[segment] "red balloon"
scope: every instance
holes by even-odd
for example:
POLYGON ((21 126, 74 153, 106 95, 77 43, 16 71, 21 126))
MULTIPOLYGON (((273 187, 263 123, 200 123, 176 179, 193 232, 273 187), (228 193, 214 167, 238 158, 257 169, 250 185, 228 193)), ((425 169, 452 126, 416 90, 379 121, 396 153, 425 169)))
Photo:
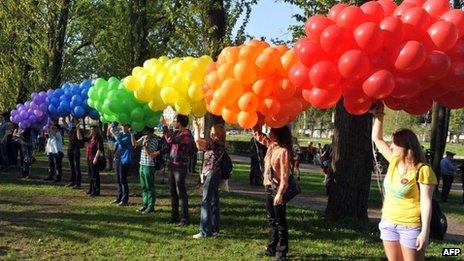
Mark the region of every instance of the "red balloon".
POLYGON ((368 112, 372 106, 372 100, 369 99, 364 102, 360 103, 355 103, 348 100, 343 100, 344 106, 347 112, 353 115, 360 115, 364 114, 368 112))
POLYGON ((418 6, 415 5, 410 3, 404 3, 404 2, 396 8, 393 14, 394 16, 401 17, 406 11, 407 10, 418 6))
POLYGON ((281 102, 276 98, 272 96, 271 97, 267 97, 262 99, 260 102, 259 108, 258 109, 264 116, 275 115, 281 110, 281 102))
POLYGON ((450 70, 451 66, 451 60, 448 55, 443 52, 435 50, 429 53, 428 53, 425 61, 421 68, 419 69, 419 73, 424 79, 434 81, 438 80, 446 76, 450 70))
POLYGON ((298 62, 289 69, 289 79, 293 85, 297 88, 300 88, 308 84, 309 84, 309 70, 305 65, 300 62, 298 62))
POLYGON ((338 61, 338 71, 340 72, 341 76, 347 79, 358 79, 364 76, 368 73, 370 69, 370 65, 369 58, 363 51, 359 50, 349 50, 342 55, 338 61))
POLYGON ((399 45, 403 40, 404 37, 403 24, 400 18, 392 16, 390 16, 382 20, 379 26, 381 31, 382 31, 384 42, 384 46, 388 48, 389 49, 393 49, 399 45))
POLYGON ((359 84, 347 81, 343 83, 342 82, 341 88, 342 94, 345 100, 347 100, 353 103, 362 103, 370 99, 364 92, 362 88, 359 84))
POLYGON ((319 42, 314 41, 307 38, 303 38, 299 40, 298 40, 296 44, 295 45, 295 51, 300 62, 302 62, 305 66, 310 67, 316 62, 323 59, 327 58, 327 54, 324 52, 319 43, 319 42))
POLYGON ((392 71, 392 66, 390 63, 390 56, 388 52, 386 51, 381 51, 376 54, 372 56, 371 57, 371 71, 374 71, 382 69, 386 69, 392 71))
POLYGON ((448 11, 441 16, 440 19, 443 20, 453 23, 457 28, 459 32, 459 37, 463 36, 464 34, 464 13, 463 11, 458 9, 456 9, 448 11))
POLYGON ((362 11, 360 7, 354 6, 349 6, 345 8, 339 13, 339 14, 336 21, 337 25, 343 28, 348 29, 352 29, 356 27, 362 23, 366 21, 367 18, 363 11, 362 11))
POLYGON ((336 25, 331 25, 322 31, 320 39, 321 48, 328 53, 332 54, 337 57, 342 53, 354 47, 354 42, 353 35, 347 30, 340 27, 336 25))
POLYGON ((381 99, 389 96, 395 87, 394 77, 390 71, 384 70, 379 70, 374 73, 363 83, 362 87, 364 92, 368 96, 375 99, 381 99))
POLYGON ((302 91, 303 97, 315 107, 319 109, 327 109, 332 107, 337 103, 341 96, 341 92, 340 88, 335 88, 328 90, 320 89, 316 87, 314 87, 310 90, 304 90, 302 91))
POLYGON ((295 117, 297 115, 302 111, 303 107, 302 103, 297 99, 298 98, 293 97, 292 98, 282 103, 281 112, 288 114, 290 117, 291 118, 295 117))
POLYGON ((335 63, 330 61, 319 61, 312 66, 310 70, 309 77, 311 84, 312 85, 321 89, 331 89, 337 86, 340 82, 341 76, 338 71, 335 63))
POLYGON ((381 31, 377 25, 373 22, 367 22, 358 26, 354 31, 354 37, 355 41, 360 48, 368 53, 374 53, 380 50, 383 44, 383 40, 381 31))
POLYGON ((452 62, 451 68, 450 71, 447 76, 444 77, 440 82, 440 83, 444 88, 445 89, 449 91, 460 91, 464 90, 464 62, 452 62))
POLYGON ((324 16, 320 15, 315 15, 309 18, 308 18, 306 22, 305 23, 305 31, 308 38, 315 41, 319 41, 321 32, 327 27, 333 24, 334 24, 334 22, 328 18, 324 16))
POLYGON ((408 4, 409 4, 420 7, 423 5, 424 1, 425 0, 405 0, 401 3, 408 4))
POLYGON ((340 12, 348 6, 347 4, 340 3, 335 5, 330 9, 330 10, 327 15, 328 18, 333 21, 336 22, 338 16, 340 12))
POLYGON ((450 92, 438 98, 438 101, 444 106, 450 109, 456 109, 463 108, 464 106, 464 92, 460 91, 456 91, 458 92, 450 92))
POLYGON ((395 111, 401 110, 404 108, 405 104, 405 100, 392 98, 393 97, 388 97, 384 99, 383 100, 383 101, 387 107, 393 110, 397 110, 395 111))
POLYGON ((433 104, 433 100, 425 97, 416 96, 416 97, 411 98, 406 104, 404 107, 404 111, 414 115, 422 115, 427 113, 431 108, 433 104))
POLYGON ((432 99, 434 99, 434 100, 446 94, 448 91, 443 88, 440 84, 435 84, 427 88, 423 89, 419 95, 425 97, 432 99))
POLYGON ((286 125, 290 120, 289 115, 284 113, 279 113, 279 114, 272 116, 265 117, 264 121, 266 124, 267 125, 272 128, 280 128, 286 125))
POLYGON ((384 15, 387 16, 392 16, 395 10, 398 6, 397 5, 394 1, 390 0, 378 0, 377 2, 381 5, 384 11, 384 15))
POLYGON ((382 5, 379 3, 375 1, 371 1, 364 3, 360 8, 365 14, 367 18, 367 21, 378 23, 385 17, 385 13, 382 5))
POLYGON ((426 57, 425 47, 418 41, 408 41, 400 46, 393 52, 391 57, 392 59, 392 63, 397 70, 404 72, 411 72, 421 67, 425 61, 426 57))
POLYGON ((423 88, 422 89, 421 81, 416 77, 404 74, 397 74, 393 77, 395 77, 395 87, 393 91, 391 93, 389 97, 395 98, 398 99, 405 99, 413 97, 417 95, 421 92, 423 88))
POLYGON ((432 22, 430 15, 426 12, 420 7, 415 7, 409 9, 405 11, 401 17, 401 20, 403 23, 405 35, 403 36, 408 40, 418 40, 422 38, 426 33, 428 29, 432 22))
POLYGON ((458 39, 458 31, 455 25, 449 22, 445 21, 437 21, 436 23, 432 24, 428 30, 428 35, 436 48, 442 51, 446 51, 452 48, 456 43, 458 39))
POLYGON ((439 19, 442 14, 450 10, 451 9, 450 2, 449 0, 427 0, 422 6, 427 13, 432 17, 436 19, 439 19))
POLYGON ((456 43, 454 47, 448 51, 447 52, 448 55, 452 61, 464 61, 464 39, 459 39, 456 43))

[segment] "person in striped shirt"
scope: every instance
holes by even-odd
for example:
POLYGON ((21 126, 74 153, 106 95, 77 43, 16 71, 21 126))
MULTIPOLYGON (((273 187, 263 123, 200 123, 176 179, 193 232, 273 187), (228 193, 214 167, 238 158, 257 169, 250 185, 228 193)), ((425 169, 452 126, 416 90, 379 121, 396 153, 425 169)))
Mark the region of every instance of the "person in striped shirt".
POLYGON ((139 173, 140 181, 143 192, 142 196, 142 200, 143 206, 137 210, 143 214, 146 214, 154 212, 155 198, 155 190, 154 179, 156 170, 154 158, 159 155, 160 151, 157 151, 159 138, 153 133, 153 129, 149 127, 144 127, 143 132, 144 136, 137 140, 135 138, 133 132, 131 136, 132 143, 134 147, 138 146, 142 147, 140 159, 140 164, 139 173))

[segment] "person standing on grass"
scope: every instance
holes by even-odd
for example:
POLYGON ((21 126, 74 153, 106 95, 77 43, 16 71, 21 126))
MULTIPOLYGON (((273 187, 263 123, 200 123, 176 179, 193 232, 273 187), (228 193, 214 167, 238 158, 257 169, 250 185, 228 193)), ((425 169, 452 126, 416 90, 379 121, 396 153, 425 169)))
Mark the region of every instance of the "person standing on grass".
POLYGON ((316 149, 313 145, 313 142, 308 142, 308 145, 306 151, 307 149, 308 159, 308 163, 310 164, 314 164, 314 158, 316 149))
POLYGON ((440 162, 440 176, 442 177, 443 181, 441 197, 443 203, 447 202, 449 194, 452 184, 454 180, 454 175, 457 171, 458 170, 457 166, 453 163, 453 159, 455 155, 456 154, 451 152, 447 151, 446 152, 446 157, 443 158, 440 162))
POLYGON ((7 152, 8 152, 7 148, 8 136, 10 132, 6 132, 9 128, 8 124, 5 122, 4 118, 1 114, 0 117, 0 172, 3 171, 8 171, 9 167, 9 161, 7 152))
POLYGON ((117 189, 117 198, 111 203, 117 204, 120 206, 124 206, 128 205, 129 197, 129 191, 128 180, 129 172, 132 156, 132 140, 130 132, 130 124, 123 124, 122 132, 118 134, 112 128, 109 130, 111 134, 116 140, 116 145, 119 151, 119 159, 117 167, 116 165, 117 189))
POLYGON ((67 127, 68 133, 68 139, 69 143, 68 152, 68 157, 70 168, 71 175, 69 184, 67 186, 78 190, 81 186, 81 176, 80 159, 81 155, 80 151, 81 145, 81 140, 78 139, 77 134, 77 130, 79 127, 79 120, 73 117, 70 123, 71 126, 67 127))
POLYGON ((285 260, 288 252, 288 230, 286 218, 286 202, 284 202, 283 197, 287 189, 291 166, 293 165, 292 140, 291 130, 286 126, 279 128, 271 128, 270 132, 267 136, 261 132, 261 126, 257 125, 252 130, 256 140, 268 148, 265 158, 264 177, 264 183, 266 194, 266 203, 269 228, 269 238, 267 247, 265 251, 259 254, 261 256, 276 256, 276 260, 285 260), (275 183, 276 189, 272 188, 275 183))
POLYGON ((143 193, 142 196, 142 201, 143 205, 138 211, 142 213, 142 214, 146 214, 154 212, 155 202, 155 175, 156 171, 155 166, 155 158, 161 153, 157 151, 158 145, 158 137, 153 133, 153 129, 149 127, 144 127, 143 132, 144 136, 137 140, 136 139, 134 134, 131 134, 131 139, 133 147, 142 146, 140 158, 140 165, 139 172, 141 185, 143 193))
POLYGON ((384 141, 383 128, 384 107, 383 103, 377 103, 372 131, 372 139, 379 151, 390 163, 383 183, 385 192, 382 210, 382 218, 379 224, 380 234, 388 260, 424 260, 425 252, 429 239, 430 226, 432 207, 432 196, 436 187, 437 179, 435 174, 430 166, 426 165, 426 160, 417 137, 411 130, 401 129, 393 134, 393 141, 390 146, 384 141))
POLYGON ((33 160, 33 154, 31 138, 31 128, 26 128, 25 130, 21 130, 15 129, 12 135, 14 140, 20 145, 21 162, 21 166, 22 178, 28 179, 29 178, 30 170, 30 165, 32 164, 33 160))
POLYGON ((211 127, 210 138, 201 139, 199 134, 200 128, 197 122, 194 122, 195 126, 195 140, 199 150, 204 151, 204 158, 202 172, 201 174, 204 181, 200 217, 200 233, 193 235, 193 238, 200 239, 198 238, 210 237, 219 233, 219 223, 220 219, 219 210, 219 185, 221 178, 220 164, 225 152, 225 142, 226 134, 224 125, 220 124, 216 124, 211 127))
POLYGON ((116 159, 119 156, 115 155, 116 153, 116 147, 115 143, 116 141, 110 131, 111 128, 115 134, 118 135, 120 131, 117 127, 118 125, 117 121, 110 124, 107 129, 106 134, 108 145, 108 164, 109 168, 108 169, 109 171, 113 171, 115 165, 116 159))
POLYGON ((88 165, 88 170, 90 181, 89 189, 87 193, 91 196, 95 197, 100 195, 100 175, 98 165, 98 157, 104 155, 104 150, 103 139, 100 133, 100 130, 98 126, 92 126, 90 132, 90 137, 83 137, 80 129, 78 127, 76 130, 77 138, 82 141, 86 143, 86 157, 88 165))
POLYGON ((297 180, 300 180, 300 168, 299 168, 302 150, 298 143, 298 139, 295 137, 294 136, 292 140, 292 144, 293 160, 292 171, 297 173, 297 180))
POLYGON ((190 160, 190 156, 192 153, 192 134, 187 128, 189 120, 188 116, 178 114, 173 121, 175 131, 169 129, 164 118, 161 118, 161 123, 163 127, 164 138, 166 143, 169 148, 169 158, 168 162, 170 172, 169 175, 170 190, 171 196, 171 218, 168 223, 175 223, 179 222, 180 227, 188 224, 189 220, 189 211, 188 196, 186 188, 186 180, 190 160), (181 215, 179 215, 179 200, 181 205, 181 215))
POLYGON ((49 130, 47 136, 46 152, 48 156, 49 163, 48 170, 48 177, 43 180, 49 181, 60 182, 62 178, 62 160, 64 155, 63 150, 63 141, 62 136, 55 123, 50 123, 49 130))
POLYGON ((256 140, 252 137, 250 142, 250 146, 248 150, 248 152, 250 156, 250 185, 258 186, 262 185, 263 179, 264 157, 266 153, 266 147, 260 143, 256 142, 256 140))

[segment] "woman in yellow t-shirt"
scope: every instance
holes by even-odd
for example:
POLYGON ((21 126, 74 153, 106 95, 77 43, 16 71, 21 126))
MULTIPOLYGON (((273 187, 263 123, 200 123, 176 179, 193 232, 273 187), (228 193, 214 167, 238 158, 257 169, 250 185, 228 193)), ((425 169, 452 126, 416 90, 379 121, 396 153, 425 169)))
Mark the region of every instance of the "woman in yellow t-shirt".
POLYGON ((425 155, 421 149, 417 136, 410 129, 403 129, 393 133, 393 143, 389 146, 383 139, 383 103, 379 103, 376 112, 372 132, 372 138, 379 151, 389 162, 389 167, 383 183, 385 192, 382 210, 382 217, 379 227, 386 255, 389 260, 424 260, 425 250, 428 245, 432 205, 431 201, 437 182, 434 172, 426 163, 425 155))

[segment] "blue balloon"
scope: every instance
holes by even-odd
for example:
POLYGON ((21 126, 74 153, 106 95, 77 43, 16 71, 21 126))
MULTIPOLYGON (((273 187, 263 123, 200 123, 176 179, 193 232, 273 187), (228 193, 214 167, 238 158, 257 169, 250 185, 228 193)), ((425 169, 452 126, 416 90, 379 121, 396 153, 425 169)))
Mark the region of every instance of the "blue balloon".
POLYGON ((100 118, 100 116, 97 110, 93 109, 89 111, 89 115, 92 119, 96 120, 100 118))
POLYGON ((85 113, 85 111, 83 107, 79 106, 75 107, 73 111, 76 117, 79 118, 83 118, 85 113))
MULTIPOLYGON (((72 97, 71 101, 76 103, 81 104, 83 100, 80 95, 76 94, 73 96, 72 97)), ((72 107, 74 107, 73 105, 72 107)))

